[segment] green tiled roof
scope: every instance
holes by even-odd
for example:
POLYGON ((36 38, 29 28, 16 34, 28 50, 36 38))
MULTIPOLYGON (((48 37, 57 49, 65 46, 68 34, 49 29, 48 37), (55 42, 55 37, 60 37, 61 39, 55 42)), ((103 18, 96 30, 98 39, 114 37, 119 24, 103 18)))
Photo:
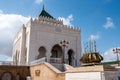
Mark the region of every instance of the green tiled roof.
POLYGON ((50 18, 55 19, 54 17, 49 14, 49 13, 44 10, 44 6, 43 9, 41 13, 40 12, 39 17, 42 16, 50 18))
MULTIPOLYGON (((114 64, 118 64, 118 61, 113 61, 109 62, 103 62, 100 64, 105 65, 109 65, 114 64)), ((120 62, 120 61, 119 60, 119 62, 120 62)))

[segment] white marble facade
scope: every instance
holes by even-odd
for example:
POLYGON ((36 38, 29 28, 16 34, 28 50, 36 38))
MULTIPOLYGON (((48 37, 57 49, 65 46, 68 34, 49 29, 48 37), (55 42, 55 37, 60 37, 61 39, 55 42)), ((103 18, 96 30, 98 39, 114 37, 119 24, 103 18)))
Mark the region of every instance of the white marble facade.
POLYGON ((60 20, 59 20, 52 18, 44 16, 39 16, 33 20, 32 18, 30 19, 28 23, 22 26, 20 30, 17 34, 14 40, 13 49, 13 60, 15 64, 28 64, 32 61, 39 59, 43 57, 52 58, 62 58, 63 51, 63 47, 61 46, 60 42, 64 40, 69 42, 69 43, 65 49, 64 55, 64 59, 65 59, 67 63, 73 66, 78 66, 80 65, 80 61, 79 60, 81 56, 81 33, 80 29, 73 28, 73 26, 71 26, 63 25, 63 22, 60 20))
POLYGON ((118 80, 118 75, 117 71, 101 71, 103 72, 99 71, 94 71, 96 72, 80 72, 74 73, 76 72, 72 73, 66 73, 65 76, 65 80, 118 80), (87 76, 87 77, 86 78, 86 76, 87 76))

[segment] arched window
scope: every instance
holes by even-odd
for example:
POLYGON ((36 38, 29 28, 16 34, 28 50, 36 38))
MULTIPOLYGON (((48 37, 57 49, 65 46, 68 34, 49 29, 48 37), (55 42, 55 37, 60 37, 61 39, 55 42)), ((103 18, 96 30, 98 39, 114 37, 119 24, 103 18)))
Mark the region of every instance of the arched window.
POLYGON ((41 47, 38 49, 39 55, 38 54, 37 59, 39 59, 43 57, 46 57, 46 51, 45 47, 41 46, 43 47, 41 47))

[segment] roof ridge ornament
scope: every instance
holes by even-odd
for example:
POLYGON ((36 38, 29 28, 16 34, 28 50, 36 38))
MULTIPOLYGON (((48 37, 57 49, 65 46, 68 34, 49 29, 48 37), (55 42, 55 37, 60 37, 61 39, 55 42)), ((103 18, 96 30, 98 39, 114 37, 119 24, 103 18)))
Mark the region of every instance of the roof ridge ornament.
POLYGON ((40 16, 47 17, 52 19, 56 19, 48 13, 44 8, 44 4, 43 6, 43 9, 39 15, 40 18, 40 16))
POLYGON ((44 3, 43 6, 43 10, 45 10, 44 7, 44 3))

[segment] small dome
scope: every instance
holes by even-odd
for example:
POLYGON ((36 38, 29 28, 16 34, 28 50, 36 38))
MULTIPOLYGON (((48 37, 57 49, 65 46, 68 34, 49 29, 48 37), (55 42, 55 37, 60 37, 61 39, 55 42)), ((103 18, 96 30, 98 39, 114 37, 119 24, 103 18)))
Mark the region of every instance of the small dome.
POLYGON ((89 53, 85 53, 80 60, 82 63, 100 63, 103 59, 103 57, 97 52, 93 52, 89 53))

